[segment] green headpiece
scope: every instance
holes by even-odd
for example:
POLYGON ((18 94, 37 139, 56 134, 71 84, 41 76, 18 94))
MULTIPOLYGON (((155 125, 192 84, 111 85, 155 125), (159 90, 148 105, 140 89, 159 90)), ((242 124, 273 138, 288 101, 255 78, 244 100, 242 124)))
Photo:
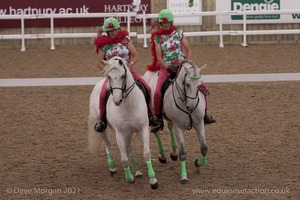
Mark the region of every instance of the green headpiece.
POLYGON ((114 29, 118 29, 120 28, 120 24, 116 18, 110 17, 108 18, 104 21, 103 28, 102 26, 104 32, 110 31, 114 29))
POLYGON ((164 9, 160 11, 159 16, 159 20, 157 21, 162 22, 173 22, 174 17, 172 12, 171 11, 167 9, 164 9))

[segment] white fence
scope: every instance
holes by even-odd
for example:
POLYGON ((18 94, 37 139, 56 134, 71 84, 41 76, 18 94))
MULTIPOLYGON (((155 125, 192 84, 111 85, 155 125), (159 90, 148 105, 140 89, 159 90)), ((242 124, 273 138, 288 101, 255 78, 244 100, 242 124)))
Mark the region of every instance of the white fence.
MULTIPOLYGON (((54 38, 85 38, 96 37, 96 33, 54 33, 54 19, 61 18, 95 18, 118 17, 127 17, 127 29, 131 37, 136 37, 144 40, 143 48, 147 48, 147 40, 150 36, 150 34, 147 34, 147 27, 146 25, 147 19, 158 18, 158 14, 146 14, 145 12, 142 14, 137 14, 133 12, 129 12, 117 13, 99 13, 77 14, 60 14, 38 15, 0 15, 0 20, 21 19, 21 34, 5 35, 0 35, 0 39, 22 39, 22 44, 21 51, 25 51, 25 39, 32 39, 51 38, 51 45, 50 49, 53 50, 55 49, 54 38), (25 34, 24 20, 37 19, 46 19, 50 19, 50 34, 25 34), (131 17, 134 17, 143 19, 143 33, 130 32, 130 25, 131 17)), ((219 47, 224 47, 223 40, 223 36, 227 35, 234 36, 243 36, 243 42, 242 44, 245 48, 247 45, 247 35, 257 35, 292 34, 300 34, 300 29, 292 29, 270 30, 247 30, 247 22, 246 17, 247 15, 262 14, 281 14, 300 13, 300 10, 280 10, 276 11, 242 11, 238 12, 226 11, 211 11, 199 12, 184 14, 175 14, 174 17, 209 16, 215 16, 219 17, 219 31, 209 31, 189 32, 185 32, 185 36, 219 36, 219 47), (223 26, 222 19, 225 15, 243 15, 243 30, 223 30, 223 26)))

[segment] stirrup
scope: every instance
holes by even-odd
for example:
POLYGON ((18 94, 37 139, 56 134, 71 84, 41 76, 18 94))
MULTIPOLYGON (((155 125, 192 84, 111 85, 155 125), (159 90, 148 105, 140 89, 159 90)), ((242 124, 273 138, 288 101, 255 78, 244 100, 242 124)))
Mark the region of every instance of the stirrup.
POLYGON ((104 120, 101 120, 95 124, 94 129, 96 132, 100 132, 100 133, 104 132, 105 128, 106 130, 107 125, 104 120))

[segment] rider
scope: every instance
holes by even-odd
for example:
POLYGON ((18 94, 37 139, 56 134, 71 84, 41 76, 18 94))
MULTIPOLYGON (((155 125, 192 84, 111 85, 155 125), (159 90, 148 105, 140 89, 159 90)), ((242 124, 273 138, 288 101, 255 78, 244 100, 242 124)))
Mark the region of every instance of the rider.
MULTIPOLYGON (((151 94, 151 89, 145 81, 136 71, 133 67, 138 61, 138 54, 136 49, 126 30, 121 30, 120 25, 117 19, 112 17, 108 17, 104 22, 102 29, 107 34, 101 34, 95 39, 94 44, 95 44, 98 61, 98 66, 102 71, 106 65, 101 60, 108 60, 114 56, 118 56, 125 60, 135 80, 140 82, 144 85, 148 92, 149 100, 147 103, 149 120, 149 124, 152 128, 156 128, 161 126, 160 122, 154 117, 151 107, 152 103, 151 94)), ((100 106, 99 104, 100 112, 100 122, 96 123, 94 129, 98 132, 102 132, 106 129, 107 125, 106 114, 106 100, 107 90, 106 86, 108 79, 106 78, 100 93, 100 106)))
MULTIPOLYGON (((163 84, 169 76, 172 71, 179 68, 181 62, 185 59, 191 60, 192 52, 188 42, 182 30, 178 27, 173 25, 173 14, 169 9, 164 9, 160 11, 158 21, 161 27, 156 31, 151 34, 151 42, 152 64, 147 66, 147 70, 151 71, 155 71, 159 70, 159 74, 156 89, 154 95, 154 108, 155 114, 160 120, 162 123, 162 95, 161 90, 163 84)), ((217 121, 207 114, 207 96, 206 98, 207 90, 206 86, 202 81, 201 88, 202 91, 205 95, 205 99, 206 103, 204 121, 205 124, 211 124, 217 121)))

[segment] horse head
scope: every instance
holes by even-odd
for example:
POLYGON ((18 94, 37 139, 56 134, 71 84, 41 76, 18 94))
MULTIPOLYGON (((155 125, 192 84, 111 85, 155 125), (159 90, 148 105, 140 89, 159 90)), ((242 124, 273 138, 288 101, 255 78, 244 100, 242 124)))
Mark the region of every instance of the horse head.
POLYGON ((199 102, 199 89, 202 83, 201 79, 201 75, 203 70, 206 66, 206 65, 200 68, 195 65, 192 61, 188 60, 184 60, 181 65, 180 71, 179 71, 177 83, 181 86, 182 90, 182 96, 183 101, 185 101, 186 108, 188 112, 192 112, 197 106, 199 102))
POLYGON ((120 57, 114 56, 116 57, 114 57, 107 61, 106 60, 102 60, 102 61, 105 65, 105 69, 104 67, 106 77, 108 78, 108 85, 109 89, 112 94, 113 98, 113 101, 116 106, 120 105, 124 97, 124 93, 126 92, 126 87, 127 73, 128 69, 125 61, 120 57))

